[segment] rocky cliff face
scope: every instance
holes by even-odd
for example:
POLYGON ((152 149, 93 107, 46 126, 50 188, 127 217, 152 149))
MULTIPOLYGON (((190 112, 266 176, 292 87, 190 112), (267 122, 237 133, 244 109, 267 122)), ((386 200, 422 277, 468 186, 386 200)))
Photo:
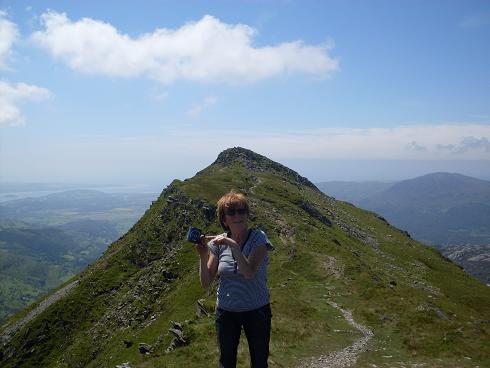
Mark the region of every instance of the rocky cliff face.
MULTIPOLYGON (((213 318, 215 285, 209 290, 202 290, 198 284, 196 251, 184 240, 188 225, 198 226, 208 233, 218 233, 220 229, 215 218, 215 203, 221 195, 232 188, 247 193, 251 208, 250 225, 265 230, 276 248, 270 256, 269 281, 274 318, 271 345, 271 367, 294 367, 319 366, 317 362, 346 362, 366 367, 423 365, 441 367, 490 365, 488 339, 490 331, 490 290, 435 251, 418 243, 373 214, 324 195, 310 182, 296 172, 251 151, 240 148, 232 148, 221 153, 215 162, 190 179, 172 182, 130 231, 110 246, 101 258, 73 280, 59 293, 10 319, 1 329, 0 363, 1 367, 114 367, 119 366, 142 367, 205 367, 218 365, 213 318)), ((240 368, 248 365, 245 348, 240 350, 240 368)))

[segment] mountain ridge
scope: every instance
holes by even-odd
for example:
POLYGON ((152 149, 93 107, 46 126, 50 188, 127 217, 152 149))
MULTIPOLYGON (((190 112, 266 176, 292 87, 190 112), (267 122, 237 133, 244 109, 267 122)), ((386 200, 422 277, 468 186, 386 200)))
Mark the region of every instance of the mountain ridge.
POLYGON ((490 243, 490 182, 457 174, 441 173, 435 173, 397 183, 388 189, 356 203, 360 206, 379 213, 396 226, 408 230, 417 239, 426 243, 440 246, 462 244, 478 244, 482 245, 490 243))
POLYGON ((440 202, 450 199, 454 201, 480 200, 481 198, 485 201, 490 201, 490 182, 485 180, 470 177, 459 174, 438 172, 425 175, 415 178, 401 181, 394 184, 383 193, 379 193, 373 197, 387 201, 401 197, 408 201, 415 201, 414 206, 422 202, 435 199, 433 193, 437 191, 439 196, 444 198, 440 202))
MULTIPOLYGON (((221 231, 216 221, 215 204, 220 196, 232 188, 248 195, 251 210, 250 225, 265 230, 275 247, 269 268, 269 279, 273 317, 270 367, 297 367, 312 358, 343 350, 361 337, 334 306, 350 311, 354 319, 374 332, 367 349, 355 359, 359 367, 425 364, 442 367, 485 365, 489 362, 490 351, 486 343, 490 329, 483 321, 490 319, 490 291, 433 250, 414 241, 373 214, 324 195, 313 185, 304 184, 297 173, 274 166, 274 161, 248 160, 249 151, 235 148, 230 161, 219 160, 185 181, 174 180, 129 231, 110 246, 100 259, 68 283, 79 281, 70 291, 21 328, 3 339, 0 349, 0 361, 4 367, 22 366, 75 367, 115 366, 127 362, 133 367, 175 367, 185 364, 189 367, 201 367, 204 360, 211 366, 217 364, 212 312, 214 308, 216 284, 209 290, 200 289, 197 274, 197 256, 193 247, 184 241, 187 226, 196 226, 211 234, 221 231), (179 320, 181 340, 168 331, 179 320)), ((8 320, 2 331, 27 315, 36 305, 8 320)), ((246 367, 246 349, 239 352, 240 367, 246 367)))
POLYGON ((343 183, 339 188, 339 183, 333 182, 318 183, 322 191, 339 199, 353 203, 363 208, 377 212, 395 226, 408 231, 419 241, 436 246, 465 244, 484 245, 490 243, 490 181, 470 177, 458 174, 440 172, 426 175, 390 184, 384 183, 343 183))

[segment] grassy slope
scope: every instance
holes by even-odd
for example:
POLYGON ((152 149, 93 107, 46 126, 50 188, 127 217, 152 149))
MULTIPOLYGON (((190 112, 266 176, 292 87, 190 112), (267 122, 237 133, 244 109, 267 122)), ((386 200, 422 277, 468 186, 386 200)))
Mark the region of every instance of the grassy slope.
MULTIPOLYGON (((331 299, 353 312, 354 318, 372 329, 375 334, 370 351, 361 356, 360 366, 379 365, 396 366, 397 362, 425 362, 432 366, 490 366, 490 349, 485 342, 489 338, 490 294, 488 289, 465 274, 455 265, 446 261, 435 251, 411 240, 370 213, 331 199, 311 189, 296 185, 272 174, 248 172, 237 163, 225 168, 213 166, 184 182, 175 181, 153 205, 127 235, 112 245, 98 262, 80 275, 81 284, 21 331, 0 351, 3 357, 2 365, 83 367, 112 366, 129 361, 132 367, 203 367, 216 365, 217 354, 213 318, 196 317, 196 300, 203 297, 210 310, 215 298, 214 290, 206 291, 199 288, 197 274, 197 256, 191 246, 182 241, 187 225, 199 226, 211 233, 219 231, 215 222, 207 221, 200 208, 203 203, 213 204, 227 189, 238 188, 249 192, 253 215, 252 224, 265 229, 276 249, 271 256, 269 279, 274 317, 271 347, 271 367, 293 367, 300 359, 341 349, 359 336, 325 300, 331 299), (349 236, 336 225, 329 227, 310 216, 296 204, 306 200, 324 215, 362 234, 376 238, 378 244, 370 245, 349 236), (171 338, 167 331, 171 321, 181 321, 191 344, 166 353, 171 338), (148 355, 139 354, 138 347, 140 341, 153 345, 153 352, 148 355), (126 348, 125 340, 133 344, 126 348), (169 194, 175 199, 167 201, 169 194)), ((241 344, 241 367, 247 366, 246 344, 241 344)))

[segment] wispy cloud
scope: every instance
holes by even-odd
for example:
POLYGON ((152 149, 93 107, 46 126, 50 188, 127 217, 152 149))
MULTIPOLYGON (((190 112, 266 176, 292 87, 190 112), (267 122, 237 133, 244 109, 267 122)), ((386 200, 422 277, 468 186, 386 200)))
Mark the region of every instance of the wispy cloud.
POLYGON ((47 89, 36 86, 23 83, 18 83, 14 85, 0 80, 0 126, 9 126, 22 125, 24 122, 24 118, 21 113, 18 106, 21 103, 26 100, 37 101, 48 98, 52 95, 47 89))
POLYGON ((425 151, 428 149, 424 146, 419 144, 415 141, 410 141, 412 142, 407 143, 406 148, 409 151, 416 151, 420 152, 425 151))
POLYGON ((468 136, 462 138, 459 144, 439 144, 436 148, 443 151, 447 151, 454 155, 458 155, 473 151, 478 151, 486 153, 490 153, 490 141, 488 137, 482 137, 478 138, 473 136, 468 136))
POLYGON ((419 125, 401 126, 390 128, 369 128, 363 129, 333 128, 310 130, 301 130, 285 132, 273 132, 265 130, 257 131, 248 131, 219 132, 194 130, 190 132, 174 132, 175 138, 171 140, 176 144, 183 142, 190 143, 201 152, 205 152, 211 146, 225 148, 232 146, 241 146, 267 153, 274 157, 314 159, 339 159, 414 160, 436 160, 457 159, 490 160, 490 126, 474 124, 442 124, 440 125, 419 125))
POLYGON ((218 97, 214 96, 208 96, 202 101, 193 105, 188 111, 187 114, 192 117, 196 117, 202 113, 203 111, 211 106, 215 105, 218 101, 218 97))
POLYGON ((14 43, 19 37, 19 33, 16 24, 12 22, 7 19, 7 13, 3 11, 0 11, 0 69, 7 69, 7 62, 11 55, 11 50, 14 43))
POLYGON ((151 97, 153 100, 161 102, 161 101, 165 101, 168 98, 169 94, 167 91, 156 91, 156 90, 152 92, 151 97))
POLYGON ((120 77, 131 77, 144 76, 163 83, 169 83, 179 80, 185 80, 205 82, 223 82, 231 84, 249 83, 285 74, 305 74, 326 77, 338 70, 340 62, 329 55, 333 43, 327 43, 320 45, 307 45, 300 40, 262 47, 253 47, 253 39, 257 32, 252 28, 243 24, 227 24, 208 14, 196 22, 189 22, 177 29, 160 28, 151 33, 145 33, 136 38, 121 33, 112 25, 103 21, 86 18, 76 21, 70 20, 65 13, 51 12, 44 13, 41 18, 44 29, 33 34, 32 39, 58 59, 68 64, 71 68, 86 73, 120 77))
MULTIPOLYGON (((264 129, 260 131, 237 129, 230 131, 204 129, 180 130, 167 131, 163 137, 131 137, 132 148, 128 152, 145 152, 149 150, 159 152, 156 156, 168 155, 175 151, 184 152, 201 160, 203 155, 209 154, 209 160, 217 152, 230 147, 237 146, 246 147, 273 157, 311 159, 351 159, 402 160, 406 159, 429 160, 463 159, 482 160, 490 160, 489 142, 490 138, 490 126, 470 124, 443 124, 435 125, 402 126, 391 128, 379 128, 357 129, 333 128, 314 130, 301 130, 285 132, 274 132, 264 129), (448 145, 449 149, 443 150, 442 145, 448 145), (192 152, 188 151, 185 147, 193 147, 192 152)), ((122 146, 117 137, 106 137, 105 144, 129 148, 127 138, 122 146)), ((120 149, 114 148, 116 152, 120 149)))

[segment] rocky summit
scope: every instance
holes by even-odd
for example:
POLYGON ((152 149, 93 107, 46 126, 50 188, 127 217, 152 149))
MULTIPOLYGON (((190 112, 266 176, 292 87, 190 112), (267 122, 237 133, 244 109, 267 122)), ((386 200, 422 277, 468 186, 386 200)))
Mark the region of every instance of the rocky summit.
MULTIPOLYGON (((173 181, 132 228, 108 248, 100 259, 46 297, 9 319, 0 330, 0 367, 215 367, 218 357, 213 317, 217 285, 203 291, 198 282, 198 258, 193 246, 184 240, 189 226, 197 226, 210 235, 221 231, 216 220, 216 201, 227 191, 235 189, 248 195, 251 209, 250 225, 265 230, 276 249, 270 255, 269 280, 273 318, 270 367, 490 367, 490 290, 436 251, 415 241, 377 215, 323 194, 307 179, 284 166, 254 152, 241 148, 231 148, 221 153, 215 162, 189 179, 173 181)), ((249 367, 246 342, 243 338, 239 351, 239 367, 249 367)))

